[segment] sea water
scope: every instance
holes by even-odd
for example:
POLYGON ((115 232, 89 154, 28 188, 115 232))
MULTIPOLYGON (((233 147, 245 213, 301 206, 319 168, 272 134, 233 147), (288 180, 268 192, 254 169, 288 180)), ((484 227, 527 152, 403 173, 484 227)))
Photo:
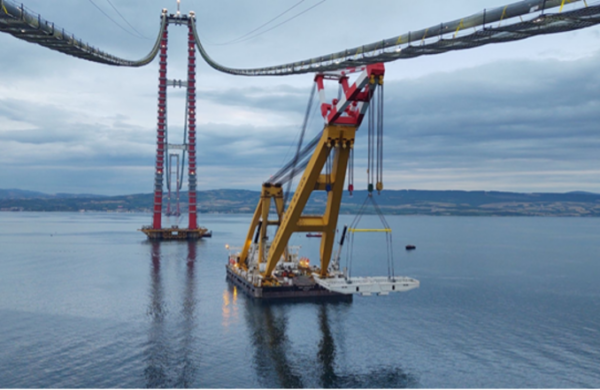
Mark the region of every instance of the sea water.
MULTIPOLYGON (((180 242, 149 243, 137 229, 150 222, 150 214, 69 213, 0 213, 0 387, 102 388, 107 387, 342 387, 531 388, 600 387, 600 219, 571 218, 425 217, 387 217, 392 230, 393 273, 420 279, 421 288, 387 296, 355 297, 352 303, 294 303, 262 304, 249 299, 225 281, 226 244, 238 246, 244 242, 251 215, 199 215, 200 223, 213 231, 213 236, 196 243, 180 242), (416 245, 415 251, 405 251, 406 244, 416 245)), ((350 266, 351 276, 386 275, 392 272, 388 264, 385 233, 357 233, 346 244, 339 261, 343 267, 350 266)), ((319 239, 296 234, 290 242, 314 263, 318 263, 319 239)), ((378 217, 364 216, 359 227, 381 228, 378 217)), ((352 222, 352 216, 341 216, 339 228, 352 222)), ((183 220, 165 220, 164 225, 185 224, 183 220)))

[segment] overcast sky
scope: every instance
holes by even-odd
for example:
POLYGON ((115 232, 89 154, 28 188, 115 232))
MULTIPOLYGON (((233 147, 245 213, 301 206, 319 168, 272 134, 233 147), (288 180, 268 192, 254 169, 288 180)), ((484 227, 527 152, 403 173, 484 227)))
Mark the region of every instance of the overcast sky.
MULTIPOLYGON (((600 191, 600 27, 583 30, 386 64, 384 174, 386 189, 449 189, 536 192, 600 191)), ((92 193, 109 195, 152 192, 156 141, 156 122, 158 59, 140 69, 119 68, 88 62, 19 40, 8 34, 0 34, 0 188, 17 188, 46 192, 92 193)), ((222 45, 247 33, 295 4, 300 0, 182 0, 182 11, 196 10, 200 35, 210 56, 224 65, 234 67, 269 66, 331 53, 466 16, 490 8, 506 4, 507 0, 371 0, 305 0, 280 20, 318 4, 315 8, 276 29, 242 43, 222 45)), ((234 188, 255 190, 293 154, 312 85, 312 75, 263 78, 250 78, 220 74, 200 60, 198 68, 198 140, 199 190, 234 188)), ((139 59, 149 52, 158 31, 161 8, 176 9, 176 0, 111 0, 125 18, 147 39, 137 37, 118 28, 88 0, 23 0, 25 6, 97 47, 124 58, 139 59)), ((169 78, 185 79, 186 30, 170 25, 169 78)), ((169 90, 170 143, 181 143, 184 108, 183 90, 169 90)), ((361 129, 357 145, 356 188, 365 187, 365 129, 361 129)), ((128 29, 106 0, 92 1, 128 29)), ((307 138, 318 132, 321 122, 314 117, 307 138)))

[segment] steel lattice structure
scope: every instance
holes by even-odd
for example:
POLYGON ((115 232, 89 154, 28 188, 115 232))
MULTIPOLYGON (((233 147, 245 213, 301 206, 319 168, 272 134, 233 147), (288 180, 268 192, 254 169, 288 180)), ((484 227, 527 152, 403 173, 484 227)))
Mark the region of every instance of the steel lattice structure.
POLYGON ((442 54, 451 51, 469 49, 489 44, 515 41, 541 35, 571 31, 593 26, 600 23, 600 4, 589 6, 586 1, 576 0, 526 0, 479 13, 471 16, 434 26, 370 44, 302 61, 270 67, 247 69, 236 69, 223 66, 212 60, 201 44, 196 28, 195 21, 192 21, 199 51, 207 63, 216 70, 230 74, 248 76, 280 76, 296 74, 334 71, 366 65, 389 62, 401 59, 409 59, 424 55, 442 54), (574 10, 562 12, 564 6, 567 1, 571 3, 579 3, 580 7, 574 10), (558 8, 558 12, 550 13, 546 11, 558 8))
POLYGON ((10 0, 0 0, 0 32, 6 32, 18 38, 79 58, 108 65, 132 67, 139 67, 149 64, 158 55, 162 33, 166 27, 166 13, 162 13, 161 26, 157 39, 152 49, 148 55, 137 61, 124 59, 117 57, 92 46, 77 38, 72 34, 44 19, 39 15, 10 0))
MULTIPOLYGON (((286 64, 268 67, 239 69, 223 66, 212 59, 203 47, 199 38, 194 15, 190 15, 195 42, 204 60, 216 70, 234 75, 251 76, 275 76, 332 71, 359 66, 411 58, 473 48, 489 44, 516 41, 536 36, 577 30, 600 24, 600 4, 589 5, 585 0, 524 0, 455 20, 339 52, 286 64), (562 12, 566 3, 573 4, 576 8, 562 12)), ((95 62, 117 66, 138 67, 149 64, 159 54, 161 37, 167 25, 168 14, 163 10, 158 38, 149 54, 140 60, 129 60, 118 57, 91 46, 38 15, 11 0, 0 0, 0 32, 6 32, 18 38, 70 55, 95 62)))

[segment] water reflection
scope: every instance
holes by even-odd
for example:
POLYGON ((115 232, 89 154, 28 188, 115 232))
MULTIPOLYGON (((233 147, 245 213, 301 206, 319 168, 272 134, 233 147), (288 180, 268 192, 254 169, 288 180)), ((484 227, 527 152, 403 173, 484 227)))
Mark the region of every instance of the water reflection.
POLYGON ((196 303, 196 278, 195 269, 197 244, 193 242, 187 242, 187 248, 185 282, 183 287, 181 312, 180 321, 170 328, 168 306, 166 301, 163 283, 164 271, 160 271, 164 263, 161 253, 161 244, 157 242, 151 242, 150 302, 147 312, 150 322, 148 333, 148 341, 145 351, 145 360, 146 367, 144 371, 147 388, 153 388, 192 387, 196 376, 196 364, 193 357, 195 340, 194 331, 196 324, 195 317, 196 303))
POLYGON ((339 387, 339 378, 335 372, 334 362, 335 362, 336 351, 335 342, 330 328, 328 314, 328 307, 322 304, 319 308, 318 318, 321 335, 321 339, 319 343, 319 348, 317 356, 322 370, 320 375, 321 387, 326 388, 334 388, 339 387))
POLYGON ((237 287, 229 284, 227 288, 223 293, 223 305, 222 309, 223 325, 225 327, 229 327, 232 322, 237 322, 238 318, 238 307, 237 303, 238 297, 238 292, 237 287))
POLYGON ((196 372, 196 364, 194 363, 193 354, 195 342, 194 331, 196 324, 195 318, 196 298, 196 277, 195 270, 197 242, 190 241, 188 243, 188 251, 186 261, 186 281, 184 286, 181 329, 183 333, 181 340, 182 352, 181 350, 182 364, 181 373, 175 386, 186 388, 192 387, 196 372))
MULTIPOLYGON (((317 311, 317 317, 319 338, 314 366, 309 363, 300 361, 300 353, 294 350, 287 334, 289 305, 275 305, 261 304, 248 300, 246 307, 247 321, 251 329, 252 341, 255 350, 252 362, 258 376, 265 387, 293 388, 306 387, 335 388, 403 388, 419 386, 415 376, 392 364, 362 373, 357 373, 365 364, 361 364, 357 367, 343 367, 338 360, 338 349, 331 325, 330 312, 348 309, 348 303, 331 303, 311 304, 317 311)), ((297 344, 301 348, 306 348, 306 342, 301 341, 297 344)), ((306 323, 306 329, 316 329, 306 323)))
POLYGON ((290 349, 290 344, 286 334, 287 322, 287 317, 283 311, 274 314, 275 309, 281 309, 281 307, 269 305, 263 305, 247 300, 247 319, 252 335, 252 343, 255 348, 253 363, 258 377, 270 387, 291 388, 304 388, 300 373, 296 371, 297 365, 291 364, 288 359, 288 353, 290 349))
POLYGON ((161 262, 160 243, 156 242, 151 242, 151 288, 150 293, 151 299, 147 314, 151 318, 151 322, 148 334, 148 345, 146 351, 146 368, 144 372, 146 379, 147 387, 168 387, 167 379, 169 348, 167 335, 165 329, 166 306, 164 300, 164 294, 160 272, 161 262))

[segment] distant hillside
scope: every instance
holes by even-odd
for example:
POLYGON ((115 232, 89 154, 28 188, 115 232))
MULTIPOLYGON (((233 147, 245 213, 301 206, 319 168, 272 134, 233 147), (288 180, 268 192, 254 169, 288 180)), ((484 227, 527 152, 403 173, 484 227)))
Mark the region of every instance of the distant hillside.
POLYGON ((17 199, 40 198, 46 198, 50 197, 50 195, 39 192, 23 190, 15 189, 0 189, 0 200, 5 199, 17 199))
POLYGON ((47 194, 41 192, 31 191, 16 189, 0 189, 0 199, 49 199, 72 198, 101 198, 106 196, 101 195, 87 194, 71 194, 67 193, 47 194))
MULTIPOLYGON (((432 191, 410 190, 384 190, 381 195, 374 194, 375 199, 384 213, 400 215, 453 215, 476 216, 579 216, 600 217, 600 194, 583 192, 557 193, 522 193, 475 191, 432 191)), ((78 194, 62 194, 50 195, 37 192, 10 189, 12 190, 0 190, 0 211, 71 211, 150 212, 153 199, 152 194, 138 194, 118 196, 105 196, 78 194)), ((197 199, 198 210, 202 213, 253 213, 261 193, 257 191, 223 189, 198 192, 197 199)), ((343 196, 341 213, 352 214, 358 210, 367 196, 367 191, 355 191, 352 197, 346 191, 343 196)), ((316 193, 310 199, 306 209, 307 213, 323 212, 325 205, 326 193, 316 193)), ((181 193, 181 212, 187 212, 187 193, 181 193)), ((366 212, 375 213, 371 206, 366 212)))

